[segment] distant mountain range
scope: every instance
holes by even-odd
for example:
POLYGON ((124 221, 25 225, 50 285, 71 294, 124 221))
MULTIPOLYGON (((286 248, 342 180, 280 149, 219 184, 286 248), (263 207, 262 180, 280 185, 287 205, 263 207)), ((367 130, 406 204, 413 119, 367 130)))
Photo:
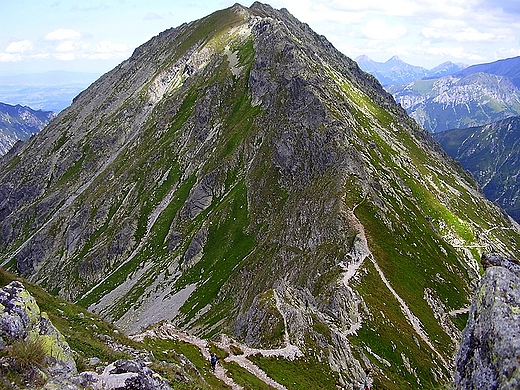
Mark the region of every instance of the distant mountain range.
POLYGON ((450 62, 445 62, 430 70, 423 67, 411 65, 401 60, 398 56, 394 56, 384 63, 374 61, 364 54, 355 59, 362 70, 375 76, 383 86, 403 84, 411 82, 419 79, 440 77, 453 74, 459 72, 468 66, 461 63, 457 64, 450 62))
POLYGON ((2 103, 0 103, 0 156, 4 155, 18 140, 26 140, 32 135, 39 132, 50 120, 56 116, 55 112, 50 111, 34 110, 28 107, 18 105, 14 106, 2 103))
POLYGON ((520 115, 520 57, 516 57, 485 64, 473 65, 453 74, 436 78, 423 78, 405 84, 395 85, 389 85, 385 87, 394 97, 399 104, 424 128, 433 133, 456 128, 464 128, 480 126, 509 117, 520 115))
POLYGON ((520 88, 520 56, 511 58, 499 60, 494 62, 474 65, 467 68, 461 71, 459 75, 464 77, 469 75, 482 72, 483 73, 491 74, 508 78, 517 88, 520 88))
POLYGON ((471 172, 479 183, 488 199, 495 201, 503 208, 516 220, 520 222, 520 188, 518 184, 520 173, 520 117, 512 117, 486 125, 472 128, 456 129, 434 134, 434 138, 438 141, 448 154, 460 162, 463 167, 471 172))
POLYGON ((520 222, 520 210, 518 178, 519 173, 520 103, 520 57, 499 60, 494 62, 474 65, 460 69, 450 63, 440 65, 428 73, 424 68, 412 66, 395 57, 384 63, 377 63, 365 56, 357 57, 357 62, 362 69, 376 77, 394 97, 397 102, 424 128, 433 133, 435 138, 451 157, 459 161, 463 167, 472 173, 489 199, 496 202, 516 220, 520 222))
POLYGON ((10 75, 11 76, 0 76, 0 101, 6 103, 14 105, 18 104, 36 109, 48 111, 59 112, 70 105, 73 98, 90 85, 95 80, 101 75, 96 73, 55 71, 42 73, 10 75))

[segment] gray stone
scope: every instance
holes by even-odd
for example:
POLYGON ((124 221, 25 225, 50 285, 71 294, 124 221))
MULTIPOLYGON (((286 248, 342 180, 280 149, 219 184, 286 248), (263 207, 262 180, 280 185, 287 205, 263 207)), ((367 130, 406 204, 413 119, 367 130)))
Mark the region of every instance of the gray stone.
POLYGON ((484 255, 482 261, 487 269, 472 305, 467 326, 463 333, 463 339, 456 358, 455 389, 476 389, 483 390, 506 389, 515 389, 520 388, 520 269, 516 260, 506 259, 492 255, 484 255))
POLYGON ((80 386, 97 390, 110 390, 114 389, 121 390, 170 390, 170 387, 165 380, 161 378, 150 369, 142 362, 131 360, 119 360, 109 365, 104 370, 102 374, 98 374, 93 372, 84 372, 76 377, 76 383, 80 386))
POLYGON ((0 337, 6 341, 8 345, 16 340, 37 340, 41 343, 46 355, 47 367, 48 372, 52 375, 55 373, 59 375, 72 373, 76 373, 76 367, 72 351, 62 334, 53 326, 46 313, 41 312, 35 300, 19 281, 14 281, 9 284, 0 290, 0 337))

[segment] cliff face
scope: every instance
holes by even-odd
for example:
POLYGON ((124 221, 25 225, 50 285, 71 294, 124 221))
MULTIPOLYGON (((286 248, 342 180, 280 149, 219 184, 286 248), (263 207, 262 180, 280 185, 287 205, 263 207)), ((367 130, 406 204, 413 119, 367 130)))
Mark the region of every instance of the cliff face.
POLYGON ((158 35, 77 97, 44 131, 0 160, 0 263, 116 323, 130 334, 165 320, 205 338, 226 333, 259 348, 297 347, 309 366, 321 368, 337 384, 349 388, 366 379, 367 369, 376 385, 390 389, 451 381, 452 358, 464 323, 458 313, 468 303, 482 248, 490 248, 508 255, 520 248, 519 227, 480 194, 475 184, 394 101, 373 78, 286 11, 255 3, 250 9, 238 5, 158 35))
POLYGON ((516 260, 510 260, 494 255, 484 255, 482 259, 486 272, 482 279, 471 309, 468 324, 463 334, 463 339, 456 360, 455 388, 460 389, 514 389, 520 387, 520 265, 516 260))

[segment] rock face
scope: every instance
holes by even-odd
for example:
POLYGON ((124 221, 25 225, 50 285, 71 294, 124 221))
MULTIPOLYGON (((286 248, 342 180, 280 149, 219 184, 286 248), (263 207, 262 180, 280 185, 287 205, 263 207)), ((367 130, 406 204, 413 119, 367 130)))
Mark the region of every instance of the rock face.
POLYGON ((455 389, 479 389, 483 390, 506 389, 515 389, 520 388, 520 264, 514 260, 507 259, 494 255, 484 255, 482 261, 486 271, 472 305, 467 326, 463 333, 463 339, 456 360, 455 389))
MULTIPOLYGON (((45 361, 43 365, 36 362, 23 365, 21 375, 35 370, 42 372, 43 389, 48 390, 60 389, 77 390, 86 388, 104 390, 116 389, 121 390, 171 390, 170 386, 142 362, 131 360, 119 360, 105 367, 102 373, 88 372, 77 373, 73 352, 63 336, 54 326, 49 319, 46 313, 41 312, 34 298, 19 281, 14 281, 0 290, 0 351, 4 349, 8 350, 16 341, 41 343, 45 361)), ((14 361, 0 359, 1 368, 0 373, 4 373, 4 369, 20 370, 20 366, 14 361)), ((4 383, 0 381, 0 387, 4 383)))
POLYGON ((46 370, 50 375, 70 375, 76 373, 76 366, 72 351, 62 334, 53 326, 46 313, 41 312, 35 300, 20 282, 15 281, 0 289, 0 345, 8 346, 17 341, 40 343, 45 354, 46 370))
POLYGON ((506 255, 520 249, 520 229, 480 193, 475 183, 405 112, 374 78, 287 11, 256 2, 249 9, 238 4, 196 21, 165 31, 135 50, 133 56, 97 80, 39 134, 14 149, 0 160, 0 263, 61 296, 91 309, 130 334, 165 320, 204 338, 224 332, 257 347, 279 348, 287 344, 298 347, 310 362, 340 386, 350 388, 366 379, 366 369, 373 373, 373 385, 388 389, 419 387, 423 384, 451 381, 452 359, 460 332, 449 313, 466 307, 478 267, 479 248, 493 248, 506 255))

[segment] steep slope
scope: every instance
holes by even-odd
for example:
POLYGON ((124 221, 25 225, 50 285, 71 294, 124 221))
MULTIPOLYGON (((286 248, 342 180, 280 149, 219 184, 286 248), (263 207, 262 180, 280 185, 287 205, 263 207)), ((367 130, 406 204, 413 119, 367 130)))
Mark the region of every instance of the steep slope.
POLYGON ((388 86, 388 90, 399 104, 425 129, 434 133, 456 128, 463 128, 479 126, 495 121, 520 114, 520 91, 507 77, 486 73, 472 73, 467 75, 456 75, 426 80, 418 80, 408 84, 396 86, 388 86))
POLYGON ((8 104, 0 103, 0 156, 5 154, 18 140, 25 140, 42 129, 55 115, 53 112, 48 111, 34 110, 28 107, 18 105, 14 106, 8 104))
POLYGON ((479 193, 474 183, 403 110, 373 77, 367 75, 322 37, 284 11, 255 2, 249 9, 238 5, 158 35, 77 97, 42 133, 14 149, 0 161, 0 263, 30 278, 56 294, 81 304, 115 322, 129 334, 165 320, 205 338, 226 333, 254 347, 299 350, 297 362, 258 357, 255 361, 263 370, 289 388, 303 388, 300 379, 315 372, 314 388, 333 388, 330 382, 350 388, 366 379, 387 390, 449 382, 453 356, 465 319, 457 314, 468 304, 481 252, 486 247, 508 256, 520 247, 519 227, 479 193))
POLYGON ((438 141, 449 155, 460 162, 463 167, 472 173, 489 199, 496 202, 513 217, 516 221, 520 221, 520 188, 519 184, 520 164, 520 117, 513 117, 483 126, 465 129, 456 129, 435 134, 434 138, 438 141))
POLYGON ((478 288, 478 292, 473 300, 467 327, 464 331, 463 338, 456 360, 455 389, 459 390, 474 389, 490 390, 495 389, 516 389, 520 387, 519 351, 520 345, 520 323, 518 319, 520 308, 520 263, 514 259, 507 259, 488 254, 482 257, 482 262, 486 270, 478 288))

